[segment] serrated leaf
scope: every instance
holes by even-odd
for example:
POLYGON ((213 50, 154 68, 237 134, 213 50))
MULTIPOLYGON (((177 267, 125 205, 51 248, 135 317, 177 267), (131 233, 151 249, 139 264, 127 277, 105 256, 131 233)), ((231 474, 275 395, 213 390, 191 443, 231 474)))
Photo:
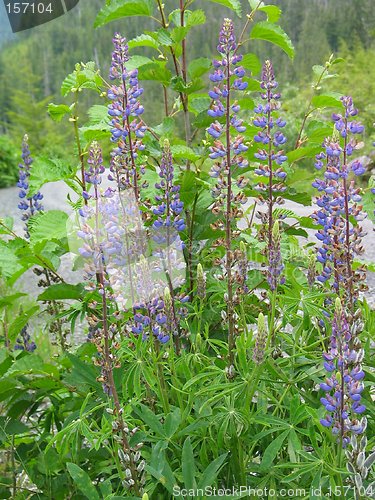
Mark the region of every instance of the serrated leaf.
POLYGON ((153 62, 150 58, 143 56, 138 55, 134 55, 129 58, 129 60, 126 65, 127 69, 131 71, 131 70, 141 68, 139 67, 144 66, 153 62))
POLYGON ((85 497, 91 500, 99 500, 99 496, 96 489, 91 480, 88 474, 77 465, 73 463, 68 462, 66 465, 69 473, 77 487, 85 497))
POLYGON ((34 306, 18 313, 18 315, 10 325, 8 332, 9 341, 14 342, 17 336, 21 331, 28 323, 31 317, 39 311, 39 306, 34 306))
POLYGON ((171 151, 174 159, 182 159, 186 160, 195 161, 199 159, 200 155, 194 152, 190 147, 183 145, 173 145, 175 146, 171 146, 171 151))
POLYGON ((112 0, 110 4, 103 7, 99 12, 94 23, 94 27, 100 27, 112 21, 125 17, 140 16, 144 16, 148 17, 152 15, 154 5, 152 0, 112 0))
POLYGON ((224 6, 232 10, 240 17, 242 16, 242 11, 241 2, 238 0, 208 0, 210 1, 224 6))
POLYGON ((38 296, 37 300, 40 301, 58 300, 71 299, 78 300, 82 298, 84 288, 82 284, 74 285, 66 283, 59 283, 50 286, 38 296))
POLYGON ((22 269, 22 267, 19 262, 18 258, 12 250, 6 243, 7 242, 0 240, 0 274, 6 278, 10 278, 14 274, 22 269))
POLYGON ((70 178, 75 173, 75 169, 62 160, 58 159, 50 159, 46 157, 39 157, 34 160, 30 173, 28 197, 36 194, 44 184, 70 178))
POLYGON ((47 108, 48 112, 48 113, 53 120, 57 122, 60 122, 64 116, 71 113, 71 110, 69 106, 62 104, 57 105, 53 103, 49 103, 47 108))
POLYGON ((140 66, 139 71, 139 76, 138 74, 140 80, 146 80, 157 81, 161 83, 165 86, 169 86, 171 79, 171 74, 170 70, 166 68, 165 62, 158 62, 154 61, 144 65, 140 66))
POLYGON ((66 227, 68 216, 65 212, 57 210, 51 210, 31 218, 29 227, 30 237, 30 242, 33 244, 37 244, 42 241, 48 240, 49 241, 55 239, 59 240, 67 236, 67 227, 66 227))
POLYGON ((333 92, 319 95, 315 95, 312 99, 312 106, 322 108, 327 107, 342 107, 342 103, 340 100, 341 94, 333 92))
POLYGON ((258 10, 266 13, 268 22, 274 23, 278 21, 281 15, 282 11, 278 6, 274 5, 265 5, 267 6, 262 6, 258 8, 258 10))
POLYGON ((260 72, 262 66, 260 61, 258 57, 254 54, 252 53, 244 54, 241 64, 244 68, 250 71, 255 74, 260 72))
POLYGON ((292 59, 294 58, 294 48, 292 42, 288 36, 281 27, 275 24, 265 21, 255 24, 251 32, 250 37, 252 39, 259 39, 263 40, 268 41, 279 47, 292 59))
POLYGON ((128 46, 130 50, 139 47, 150 47, 156 49, 154 50, 158 50, 159 46, 159 45, 156 41, 151 35, 146 34, 142 34, 133 39, 128 41, 128 46))
POLYGON ((212 63, 211 59, 203 57, 192 60, 189 64, 188 67, 188 73, 191 79, 200 77, 201 76, 211 69, 212 63))
POLYGON ((206 17, 205 12, 201 9, 196 9, 198 10, 190 11, 186 11, 185 14, 185 22, 187 27, 191 28, 191 27, 203 24, 206 22, 206 17))
POLYGON ((88 110, 88 114, 90 119, 89 122, 90 125, 97 125, 103 123, 107 123, 109 122, 108 113, 108 107, 103 105, 92 105, 88 110))

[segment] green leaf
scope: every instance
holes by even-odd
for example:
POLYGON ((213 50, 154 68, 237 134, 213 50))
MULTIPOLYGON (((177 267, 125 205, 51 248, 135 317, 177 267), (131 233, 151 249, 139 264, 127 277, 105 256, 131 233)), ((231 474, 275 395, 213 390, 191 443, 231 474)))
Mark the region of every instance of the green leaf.
POLYGON ((100 88, 102 84, 102 80, 99 74, 99 70, 98 69, 93 61, 88 61, 90 62, 77 64, 75 70, 65 78, 62 84, 61 89, 61 94, 64 96, 71 92, 76 92, 80 89, 86 88, 94 90, 100 93, 100 88))
POLYGON ((31 430, 25 425, 25 424, 17 420, 13 419, 4 416, 0 416, 0 440, 5 441, 9 435, 10 436, 27 433, 31 430))
POLYGON ((321 150, 321 146, 309 146, 305 147, 301 147, 287 153, 288 161, 290 163, 297 161, 303 158, 314 158, 316 154, 318 154, 321 150))
POLYGON ((313 106, 318 108, 331 107, 342 107, 342 103, 340 100, 341 94, 335 92, 332 92, 328 93, 319 95, 315 95, 312 100, 312 102, 313 106))
POLYGON ((259 73, 262 67, 261 63, 259 59, 256 55, 252 53, 244 54, 241 64, 244 68, 250 71, 254 74, 259 73))
POLYGON ((256 23, 252 30, 250 36, 251 39, 259 39, 271 42, 279 47, 292 59, 294 58, 294 48, 292 43, 290 39, 280 26, 274 24, 267 21, 256 23))
POLYGON ((146 34, 142 34, 137 37, 133 39, 128 41, 128 46, 130 50, 134 48, 141 47, 150 47, 156 49, 154 50, 158 50, 159 46, 159 45, 155 39, 155 38, 150 35, 146 34))
POLYGON ((144 66, 153 62, 150 58, 144 56, 136 55, 135 55, 130 57, 128 62, 127 63, 127 68, 128 70, 132 70, 140 68, 142 66, 144 66))
POLYGON ((79 489, 84 496, 90 500, 99 500, 99 496, 96 489, 93 484, 88 474, 78 466, 76 464, 68 462, 66 465, 69 473, 78 489, 79 489))
POLYGON ((65 161, 58 159, 50 159, 46 157, 38 157, 34 162, 31 169, 29 183, 29 196, 32 196, 36 194, 45 183, 68 179, 74 174, 75 169, 68 165, 65 161))
POLYGON ((198 489, 204 489, 212 485, 217 479, 218 473, 224 462, 228 454, 229 453, 224 453, 208 465, 204 471, 201 477, 198 485, 198 489))
POLYGON ((22 269, 18 258, 9 246, 5 241, 0 240, 0 275, 4 276, 5 278, 9 278, 22 269))
POLYGON ((268 22, 274 23, 278 21, 281 15, 282 11, 278 6, 274 5, 268 5, 266 6, 262 6, 258 8, 258 10, 266 13, 268 22))
POLYGON ((57 105, 52 103, 50 103, 47 108, 48 112, 48 113, 53 120, 57 122, 60 122, 64 116, 71 113, 71 110, 69 106, 62 104, 57 105))
POLYGON ((210 0, 210 1, 224 6, 232 10, 240 17, 242 16, 242 9, 240 0, 210 0))
POLYGON ((41 241, 57 239, 59 240, 67 236, 67 229, 66 227, 68 216, 65 212, 57 210, 53 210, 37 215, 31 218, 29 227, 30 237, 30 242, 35 245, 41 241))
POLYGON ((289 429, 281 434, 270 443, 264 452, 262 461, 260 467, 264 471, 269 470, 272 464, 284 442, 290 431, 289 429))
POLYGON ((99 12, 94 24, 94 27, 100 27, 114 20, 120 19, 124 17, 139 16, 144 16, 148 17, 152 15, 153 9, 153 0, 112 0, 110 4, 105 5, 99 12))
POLYGON ((195 463, 193 451, 191 443, 190 437, 187 437, 184 443, 182 451, 182 473, 184 481, 184 485, 186 489, 196 489, 195 472, 195 463))
POLYGON ((188 68, 188 73, 191 79, 200 77, 204 74, 211 68, 212 64, 211 60, 208 58, 202 57, 193 60, 189 63, 188 68))
POLYGON ((205 13, 202 9, 198 9, 193 11, 189 11, 189 10, 185 11, 185 23, 188 28, 195 26, 204 24, 206 21, 206 17, 205 13))
POLYGON ((105 123, 109 123, 108 107, 103 105, 92 105, 88 110, 89 120, 89 124, 92 125, 97 125, 105 123))
POLYGON ((139 80, 146 80, 157 81, 161 83, 165 86, 169 86, 171 79, 171 74, 170 70, 166 68, 166 62, 158 62, 154 61, 144 65, 140 66, 139 71, 139 80))
POLYGON ((144 421, 155 434, 160 437, 160 436, 164 437, 165 433, 162 425, 157 417, 149 408, 142 404, 139 404, 138 407, 134 407, 135 412, 142 421, 144 421))
POLYGON ((78 300, 82 298, 84 288, 82 284, 73 285, 66 283, 59 283, 50 286, 42 293, 38 296, 37 300, 40 301, 60 300, 69 299, 78 300))
POLYGON ((35 313, 39 311, 39 306, 34 306, 30 308, 18 313, 18 314, 9 327, 8 334, 9 339, 12 343, 15 341, 17 336, 21 331, 28 323, 30 319, 35 313))
POLYGON ((194 161, 198 160, 201 156, 197 154, 189 147, 184 145, 173 145, 175 146, 171 146, 171 150, 173 158, 176 159, 180 159, 194 161))

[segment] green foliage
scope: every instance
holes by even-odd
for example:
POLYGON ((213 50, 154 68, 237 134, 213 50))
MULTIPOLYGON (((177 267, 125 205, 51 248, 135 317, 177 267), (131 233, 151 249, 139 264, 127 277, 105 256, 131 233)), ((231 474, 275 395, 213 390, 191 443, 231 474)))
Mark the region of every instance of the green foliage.
MULTIPOLYGON (((59 209, 43 211, 27 220, 30 239, 22 238, 10 219, 0 219, 0 464, 0 496, 5 498, 102 499, 175 499, 177 490, 245 486, 256 489, 305 488, 304 498, 326 498, 354 479, 343 452, 337 453, 336 437, 319 423, 324 414, 317 385, 326 377, 321 361, 332 329, 329 319, 333 292, 327 287, 307 283, 313 243, 309 237, 317 229, 311 217, 299 214, 303 207, 278 206, 272 214, 279 219, 280 248, 287 282, 272 295, 265 275, 266 245, 259 218, 265 205, 257 202, 253 117, 261 86, 256 78, 267 55, 286 73, 295 54, 296 75, 312 81, 305 90, 288 85, 280 116, 286 116, 287 189, 281 198, 311 208, 314 157, 333 130, 330 114, 341 109, 340 96, 350 91, 357 95, 368 125, 372 118, 372 88, 362 76, 371 49, 365 47, 368 27, 354 56, 343 46, 347 61, 323 56, 342 33, 331 20, 337 2, 310 2, 308 9, 298 0, 279 0, 276 5, 235 0, 189 1, 182 15, 179 3, 146 0, 86 1, 87 16, 77 16, 63 28, 41 27, 40 40, 29 32, 0 54, 0 106, 6 118, 3 125, 10 137, 18 137, 28 127, 32 149, 36 151, 29 181, 30 196, 51 182, 63 182, 78 196, 59 209), (77 256, 68 272, 60 264, 69 260, 68 234, 72 229, 68 214, 84 207, 82 169, 86 166, 88 146, 96 139, 103 144, 105 165, 109 165, 112 145, 106 95, 111 33, 120 26, 126 33, 131 54, 127 69, 136 69, 145 89, 145 148, 136 160, 145 165, 142 201, 153 208, 163 141, 168 137, 186 223, 182 236, 188 269, 186 284, 177 290, 190 295, 183 317, 179 318, 181 353, 169 342, 163 345, 133 333, 134 311, 123 308, 104 294, 100 276, 77 256), (221 239, 226 235, 212 206, 216 180, 211 178, 210 140, 205 130, 213 119, 206 114, 212 103, 206 91, 219 17, 238 15, 236 30, 240 39, 248 89, 238 100, 247 129, 245 137, 249 166, 243 170, 249 201, 237 219, 240 230, 235 239, 236 253, 243 251, 249 264, 246 293, 237 296, 234 305, 236 325, 234 379, 228 379, 228 350, 225 316, 228 298, 223 267, 226 252, 221 239), (261 365, 253 360, 260 329, 268 334, 261 365), (37 345, 35 352, 17 349, 26 331, 37 345), (142 479, 142 492, 127 483, 134 466, 142 479), (96 288, 80 281, 83 269, 100 283, 96 288), (198 294, 197 269, 204 274, 205 294, 198 294), (133 465, 127 457, 129 447, 141 456, 133 465), (307 33, 316 44, 311 50, 306 48, 307 33), (88 26, 95 18, 100 30, 94 33, 88 26), (320 24, 322 10, 328 21, 320 24), (18 292, 25 281, 27 293, 18 292), (320 488, 319 497, 311 492, 320 488)), ((375 324, 375 312, 362 297, 355 303, 363 322, 359 336, 364 348, 363 368, 366 374, 363 395, 368 417, 365 488, 371 487, 374 438, 373 404, 371 394, 373 361, 370 351, 375 324)), ((7 135, 0 138, 0 186, 15 183, 18 157, 7 135)), ((375 220, 372 176, 361 200, 370 219, 375 220)), ((365 0, 357 12, 370 14, 365 0)), ((247 492, 225 498, 249 498, 247 492)), ((343 6, 336 14, 342 25, 343 6)), ((358 270, 363 263, 355 261, 352 268, 358 270)), ((355 21, 363 29, 363 16, 355 21)), ((368 145, 363 149, 372 162, 368 145)), ((144 213, 146 227, 151 219, 144 213)), ((234 197, 239 187, 233 182, 234 197)))
POLYGON ((14 185, 18 177, 18 152, 8 136, 0 136, 0 188, 8 187, 9 186, 14 185))

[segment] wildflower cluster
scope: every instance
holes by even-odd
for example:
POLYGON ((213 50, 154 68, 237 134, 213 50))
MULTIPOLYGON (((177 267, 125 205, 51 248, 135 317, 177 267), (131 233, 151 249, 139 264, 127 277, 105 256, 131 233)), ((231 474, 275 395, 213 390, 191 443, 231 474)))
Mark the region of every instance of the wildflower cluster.
POLYGON ((334 290, 339 294, 341 288, 346 296, 351 307, 358 296, 358 292, 366 288, 364 284, 365 276, 364 268, 360 267, 354 272, 353 267, 353 259, 364 252, 361 240, 365 233, 359 224, 353 225, 350 220, 352 216, 358 223, 366 216, 362 211, 360 190, 355 184, 355 180, 350 178, 350 173, 359 176, 365 172, 365 168, 359 160, 355 160, 349 163, 348 159, 353 153, 358 143, 353 135, 362 133, 364 129, 360 123, 350 119, 357 115, 357 110, 353 105, 351 97, 342 97, 342 101, 345 111, 343 115, 333 114, 336 129, 343 139, 343 146, 338 137, 328 138, 323 143, 324 150, 316 156, 315 167, 320 170, 324 168, 324 179, 316 179, 312 185, 321 193, 316 200, 318 209, 313 215, 314 221, 321 227, 315 235, 321 244, 316 259, 322 264, 322 268, 316 279, 322 283, 331 282, 334 290))
MULTIPOLYGON (((21 155, 23 162, 19 164, 19 180, 17 185, 20 189, 19 194, 20 202, 17 207, 23 212, 21 220, 26 221, 38 212, 43 210, 43 205, 39 202, 43 199, 43 195, 39 192, 32 196, 29 196, 29 183, 30 171, 33 160, 31 156, 28 141, 28 137, 26 134, 23 139, 22 148, 22 155, 21 155)), ((30 237, 27 226, 25 226, 24 229, 26 238, 30 237)))
POLYGON ((261 94, 264 104, 259 104, 255 109, 256 116, 253 121, 254 125, 260 129, 253 139, 261 146, 255 154, 256 159, 260 162, 254 172, 258 176, 265 178, 268 182, 262 181, 258 182, 255 188, 259 193, 259 202, 267 205, 267 212, 258 212, 257 216, 262 220, 262 226, 259 237, 266 240, 267 244, 266 252, 269 264, 267 275, 268 282, 272 291, 276 290, 277 286, 285 282, 282 272, 284 268, 281 258, 280 247, 280 235, 279 226, 275 227, 274 216, 274 206, 284 202, 280 196, 286 189, 284 182, 287 175, 282 166, 287 159, 282 148, 287 140, 281 129, 285 128, 286 122, 282 118, 274 116, 280 108, 280 101, 281 95, 276 91, 278 84, 275 79, 273 67, 271 61, 266 61, 263 66, 261 81, 261 94))
POLYGON ((116 32, 113 39, 114 48, 110 70, 110 79, 113 83, 108 91, 108 97, 111 102, 108 107, 108 113, 111 118, 111 141, 117 144, 112 153, 110 180, 116 180, 119 189, 133 188, 137 202, 139 199, 140 177, 144 172, 144 166, 137 163, 138 155, 144 148, 142 140, 146 131, 146 126, 140 118, 144 111, 139 99, 144 90, 139 86, 137 69, 127 70, 126 65, 129 60, 128 47, 126 39, 116 32))
POLYGON ((162 343, 166 343, 171 337, 175 337, 176 347, 179 343, 179 317, 186 316, 186 308, 182 305, 190 298, 182 294, 176 295, 174 290, 182 284, 183 279, 181 274, 185 268, 182 251, 183 244, 178 233, 185 229, 185 223, 182 216, 183 204, 179 197, 180 186, 174 183, 174 170, 171 153, 168 141, 165 141, 159 172, 160 181, 155 184, 156 191, 155 204, 152 208, 154 219, 151 229, 152 244, 152 258, 147 261, 143 257, 139 263, 137 274, 142 277, 142 284, 140 288, 145 290, 145 296, 149 297, 134 306, 137 311, 134 317, 135 324, 132 329, 133 334, 141 334, 145 340, 150 334, 156 338, 162 343), (164 286, 164 290, 160 287, 164 286))
POLYGON ((343 309, 340 298, 337 297, 328 352, 324 354, 324 366, 329 375, 324 382, 320 384, 321 389, 327 394, 320 399, 328 413, 325 418, 321 420, 321 424, 326 427, 332 427, 333 434, 337 435, 343 447, 348 445, 351 433, 360 434, 364 431, 365 425, 364 420, 359 420, 361 414, 365 412, 366 408, 361 402, 361 394, 364 389, 363 380, 365 375, 361 365, 364 353, 357 335, 361 325, 357 323, 349 324, 347 314, 343 309))

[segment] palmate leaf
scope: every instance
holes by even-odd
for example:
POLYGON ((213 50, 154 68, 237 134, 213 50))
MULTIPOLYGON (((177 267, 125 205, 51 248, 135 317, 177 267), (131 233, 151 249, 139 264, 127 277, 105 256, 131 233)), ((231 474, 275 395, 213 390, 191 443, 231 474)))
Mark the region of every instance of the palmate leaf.
POLYGON ((126 17, 143 16, 147 17, 152 15, 154 4, 153 0, 112 0, 110 4, 103 7, 99 12, 94 24, 94 27, 100 27, 112 21, 126 17))
POLYGON ((258 39, 268 41, 279 47, 292 59, 294 58, 294 53, 295 53, 293 45, 290 39, 280 26, 266 21, 255 24, 251 32, 250 37, 252 39, 258 39))

